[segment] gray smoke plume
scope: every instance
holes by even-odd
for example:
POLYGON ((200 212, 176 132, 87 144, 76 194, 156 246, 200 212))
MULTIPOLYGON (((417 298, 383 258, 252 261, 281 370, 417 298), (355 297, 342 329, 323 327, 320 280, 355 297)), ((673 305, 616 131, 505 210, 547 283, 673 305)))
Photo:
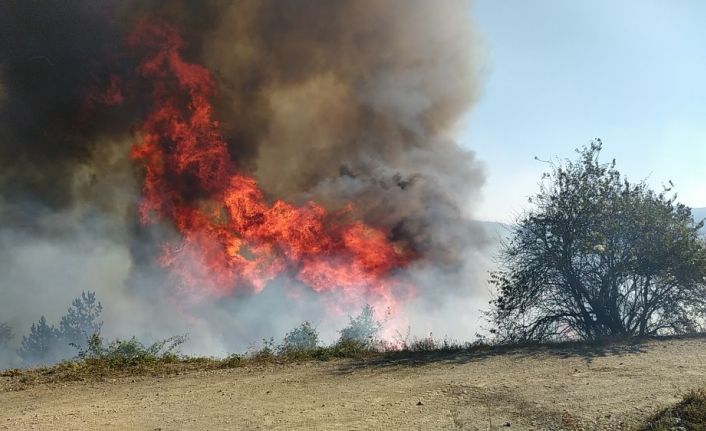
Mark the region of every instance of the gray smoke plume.
POLYGON ((461 206, 473 199, 483 181, 483 173, 471 154, 449 140, 449 133, 477 96, 475 49, 467 2, 390 1, 382 2, 372 0, 333 2, 310 1, 280 2, 237 2, 225 9, 219 25, 205 41, 203 55, 207 66, 216 72, 224 90, 219 112, 225 128, 236 141, 246 141, 255 146, 252 157, 242 163, 249 165, 263 188, 272 195, 295 201, 315 199, 335 209, 354 201, 360 215, 373 224, 384 224, 434 260, 455 258, 466 245, 469 235, 458 235, 451 230, 467 228, 460 220, 461 206))
POLYGON ((455 129, 478 95, 479 52, 468 1, 389 0, 197 1, 59 1, 31 2, 12 0, 0 4, 0 274, 0 322, 7 321, 21 334, 42 314, 54 321, 81 290, 96 290, 104 303, 107 334, 155 337, 191 331, 194 351, 219 354, 269 335, 275 336, 304 319, 330 323, 311 292, 286 292, 274 285, 258 296, 231 298, 181 311, 168 300, 169 281, 153 261, 170 226, 145 227, 138 224, 135 208, 139 201, 141 173, 128 159, 132 129, 146 113, 139 86, 126 90, 127 102, 108 107, 91 98, 95 89, 108 87, 112 76, 130 73, 140 59, 124 43, 135 21, 157 17, 176 25, 189 45, 185 57, 208 67, 217 82, 216 113, 237 168, 256 177, 269 198, 301 203, 312 198, 333 210, 353 201, 353 215, 372 225, 386 228, 420 255, 408 272, 418 286, 418 298, 408 305, 409 321, 429 322, 436 334, 467 335, 478 298, 485 297, 483 251, 489 241, 483 229, 473 222, 471 210, 485 180, 481 164, 453 140, 455 129), (468 305, 462 324, 443 316, 448 303, 468 305))

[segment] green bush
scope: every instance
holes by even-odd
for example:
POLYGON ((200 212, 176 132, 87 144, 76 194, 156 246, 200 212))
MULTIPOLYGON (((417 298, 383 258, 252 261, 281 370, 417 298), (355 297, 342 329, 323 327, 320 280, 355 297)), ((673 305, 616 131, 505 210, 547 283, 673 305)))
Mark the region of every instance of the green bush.
POLYGON ((319 343, 319 334, 317 329, 309 322, 305 321, 297 327, 288 332, 284 338, 283 343, 277 348, 280 354, 309 351, 316 349, 319 343))
POLYGON ((375 344, 377 335, 382 327, 382 323, 376 320, 374 316, 374 308, 369 305, 365 305, 362 309, 360 314, 354 318, 350 316, 348 326, 342 329, 340 332, 339 344, 343 343, 349 347, 356 345, 361 345, 370 348, 375 344))
POLYGON ((127 340, 117 339, 104 346, 102 338, 97 333, 89 338, 86 349, 80 351, 78 357, 88 364, 100 364, 112 369, 133 368, 153 364, 159 362, 165 363, 176 362, 181 358, 178 348, 188 339, 185 335, 171 337, 146 346, 134 337, 127 340))
POLYGON ((243 364, 244 358, 242 355, 236 354, 232 354, 221 360, 221 368, 235 368, 239 367, 243 364))

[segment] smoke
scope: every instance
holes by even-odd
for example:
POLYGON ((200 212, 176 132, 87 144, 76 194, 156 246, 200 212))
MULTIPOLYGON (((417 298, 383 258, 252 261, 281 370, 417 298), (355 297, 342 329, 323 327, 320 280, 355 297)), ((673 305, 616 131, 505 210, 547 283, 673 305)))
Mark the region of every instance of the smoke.
POLYGON ((304 318, 331 326, 345 322, 346 316, 328 316, 320 305, 323 299, 310 291, 273 282, 259 295, 240 295, 185 308, 170 298, 170 280, 154 261, 164 240, 175 235, 169 225, 141 226, 136 215, 143 172, 129 158, 136 124, 144 119, 147 105, 142 84, 115 89, 116 77, 132 74, 140 60, 139 53, 127 46, 127 36, 139 20, 158 18, 174 24, 188 43, 184 56, 207 67, 216 81, 215 113, 237 169, 256 178, 269 200, 282 199, 298 205, 312 199, 333 212, 353 202, 351 217, 391 232, 392 239, 405 244, 419 257, 406 271, 416 286, 417 298, 407 305, 408 321, 433 325, 418 330, 462 336, 472 329, 467 316, 478 316, 475 307, 485 295, 484 251, 490 241, 483 228, 472 221, 472 209, 484 182, 483 165, 453 140, 459 122, 478 96, 480 52, 467 1, 346 0, 247 1, 120 1, 30 2, 9 0, 0 6, 0 269, 0 322, 6 321, 21 333, 42 313, 55 320, 82 290, 96 290, 104 304, 107 335, 137 335, 152 338, 190 331, 193 351, 219 354, 267 336, 278 336, 304 318), (456 316, 466 307, 463 323, 445 315, 450 303, 456 316))
POLYGON ((223 94, 219 112, 227 133, 237 142, 244 141, 255 145, 251 159, 241 162, 251 167, 261 186, 272 195, 300 203, 310 198, 336 209, 350 201, 355 202, 361 216, 371 223, 384 224, 415 243, 425 253, 450 256, 465 248, 466 236, 449 235, 449 225, 458 225, 460 206, 473 199, 483 181, 483 173, 471 154, 457 146, 447 135, 477 96, 475 37, 471 27, 467 2, 383 1, 338 2, 239 2, 224 10, 222 21, 204 43, 204 61, 222 82, 223 94), (443 234, 435 227, 446 224, 443 234))

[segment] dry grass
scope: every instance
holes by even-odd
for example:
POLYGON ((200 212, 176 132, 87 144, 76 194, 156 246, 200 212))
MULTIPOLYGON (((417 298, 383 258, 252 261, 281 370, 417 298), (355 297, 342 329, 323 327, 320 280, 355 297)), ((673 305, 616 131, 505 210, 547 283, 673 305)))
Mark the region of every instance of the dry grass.
POLYGON ((340 359, 375 359, 395 361, 401 358, 414 358, 420 355, 441 354, 468 352, 494 352, 501 354, 515 349, 529 347, 525 345, 518 346, 459 343, 453 343, 446 340, 435 340, 429 337, 398 345, 389 345, 381 342, 365 343, 352 340, 341 341, 333 345, 301 350, 282 350, 266 339, 259 348, 252 350, 244 355, 234 354, 222 359, 209 357, 191 357, 173 353, 171 349, 161 352, 154 346, 163 345, 173 339, 168 339, 151 346, 144 346, 135 340, 118 340, 104 349, 99 343, 96 348, 81 358, 62 362, 53 366, 0 371, 0 377, 5 381, 0 389, 11 390, 20 390, 35 384, 58 383, 81 381, 89 382, 137 376, 164 376, 196 371, 204 371, 251 366, 259 366, 340 359))
POLYGON ((115 366, 106 360, 88 360, 66 361, 53 366, 27 369, 11 369, 0 372, 0 378, 5 379, 5 390, 22 390, 29 386, 37 384, 60 383, 78 381, 104 381, 118 378, 136 376, 161 376, 177 374, 190 371, 228 368, 233 363, 227 359, 223 360, 208 358, 182 358, 174 360, 161 360, 127 366, 115 366))
POLYGON ((382 351, 354 341, 345 341, 334 345, 303 350, 294 350, 280 352, 268 345, 244 355, 233 354, 223 359, 208 357, 191 357, 172 353, 164 354, 154 354, 139 347, 136 354, 132 349, 129 355, 111 352, 63 362, 52 366, 26 369, 13 369, 0 371, 0 377, 5 381, 4 390, 21 390, 35 384, 58 383, 81 381, 103 381, 120 378, 138 376, 164 376, 196 371, 204 371, 251 366, 262 366, 270 364, 281 364, 312 361, 325 361, 342 358, 353 358, 358 359, 383 355, 382 351))

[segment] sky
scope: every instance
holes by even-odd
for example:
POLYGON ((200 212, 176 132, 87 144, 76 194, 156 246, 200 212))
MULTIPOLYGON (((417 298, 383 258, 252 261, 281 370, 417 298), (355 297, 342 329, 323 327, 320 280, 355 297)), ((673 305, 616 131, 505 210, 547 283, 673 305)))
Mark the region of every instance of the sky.
POLYGON ((478 219, 507 222, 513 220, 527 205, 527 198, 537 192, 540 176, 549 166, 533 159, 576 158, 575 149, 589 143, 595 137, 604 142, 603 158, 606 162, 615 157, 620 171, 633 181, 645 180, 656 189, 672 180, 681 202, 693 207, 706 207, 706 2, 698 0, 595 0, 587 1, 539 0, 475 0, 472 15, 480 33, 484 58, 482 95, 465 122, 461 139, 462 145, 473 150, 486 166, 488 176, 483 201, 476 211, 478 219))

